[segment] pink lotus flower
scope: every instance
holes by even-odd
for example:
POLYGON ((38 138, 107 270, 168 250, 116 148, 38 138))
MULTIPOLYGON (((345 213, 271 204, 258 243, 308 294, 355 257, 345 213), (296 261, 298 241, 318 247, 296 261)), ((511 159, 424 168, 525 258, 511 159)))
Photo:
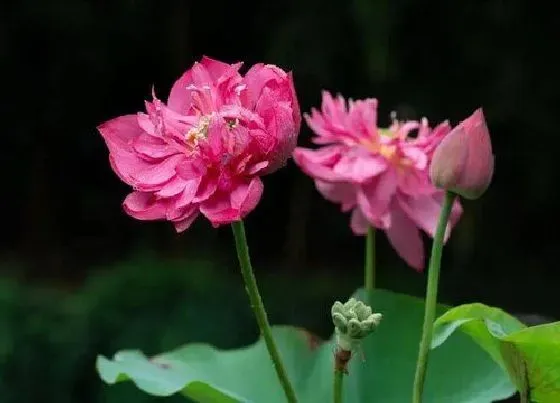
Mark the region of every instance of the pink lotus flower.
MULTIPOLYGON (((323 146, 315 150, 297 147, 294 152, 294 160, 304 172, 314 178, 317 189, 328 200, 340 204, 344 212, 351 211, 351 229, 358 235, 366 234, 369 225, 384 230, 397 253, 413 268, 420 270, 424 267, 424 251, 419 228, 433 237, 443 200, 443 192, 433 187, 428 175, 428 168, 434 149, 451 129, 446 121, 433 129, 428 126, 427 120, 402 122, 395 121, 388 129, 377 128, 377 99, 349 101, 347 109, 345 100, 340 96, 333 98, 328 92, 323 92, 322 112, 312 109, 311 116, 305 115, 306 121, 316 135, 312 141, 323 146), (419 131, 416 139, 409 136, 412 130, 419 131)), ((462 212, 460 204, 455 203, 445 239, 449 236, 451 227, 457 222, 462 212)))
POLYGON ((264 190, 260 176, 273 172, 285 164, 296 144, 301 121, 300 113, 291 75, 275 66, 259 64, 252 66, 243 78, 238 72, 241 63, 231 65, 203 57, 173 85, 166 105, 153 95, 153 102, 146 102, 146 113, 121 116, 103 123, 98 128, 109 149, 111 166, 120 178, 135 189, 124 200, 124 210, 133 217, 142 220, 170 220, 179 232, 188 228, 201 212, 215 226, 240 220, 256 207, 264 190))
POLYGON ((430 169, 430 176, 433 183, 439 188, 450 190, 468 199, 477 199, 486 191, 492 179, 494 167, 494 159, 490 137, 482 109, 477 109, 472 115, 455 127, 436 149, 430 169))

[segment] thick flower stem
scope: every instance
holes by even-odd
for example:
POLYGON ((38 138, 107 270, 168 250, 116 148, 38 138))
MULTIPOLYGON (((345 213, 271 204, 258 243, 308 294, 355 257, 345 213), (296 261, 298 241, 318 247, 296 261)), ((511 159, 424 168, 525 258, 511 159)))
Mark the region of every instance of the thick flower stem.
POLYGON ((413 403, 421 403, 422 399, 425 377, 428 361, 428 355, 433 333, 433 324, 435 320, 438 286, 439 277, 442 253, 445 231, 456 195, 447 190, 433 241, 431 254, 428 271, 428 277, 423 328, 416 368, 413 390, 413 403))
POLYGON ((375 280, 376 272, 376 257, 375 234, 375 228, 369 226, 365 242, 365 253, 364 276, 364 286, 367 291, 373 291, 376 284, 375 280))
POLYGON ((333 393, 334 391, 334 398, 333 402, 336 403, 342 403, 343 399, 342 400, 343 381, 344 373, 341 369, 335 368, 334 373, 334 385, 333 383, 334 388, 333 393))
POLYGON ((258 288, 251 264, 243 221, 232 222, 232 228, 234 235, 238 257, 243 278, 245 283, 245 287, 248 294, 253 311, 270 356, 287 399, 288 403, 297 403, 296 396, 288 377, 276 345, 273 338, 271 328, 267 316, 258 288))

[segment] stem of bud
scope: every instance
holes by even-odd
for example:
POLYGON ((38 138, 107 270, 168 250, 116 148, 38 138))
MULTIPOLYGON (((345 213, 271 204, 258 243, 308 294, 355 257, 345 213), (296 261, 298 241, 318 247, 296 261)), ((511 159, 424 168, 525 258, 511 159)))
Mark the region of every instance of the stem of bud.
POLYGON ((446 228, 451 212, 456 195, 452 192, 446 191, 444 201, 433 241, 428 271, 428 277, 422 337, 421 339, 413 389, 413 403, 421 403, 422 399, 426 370, 428 362, 428 357, 429 349, 433 333, 433 324, 435 320, 438 286, 442 252, 446 228))
POLYGON ((334 377, 334 403, 342 403, 343 399, 342 398, 342 388, 343 382, 344 372, 335 368, 334 377))

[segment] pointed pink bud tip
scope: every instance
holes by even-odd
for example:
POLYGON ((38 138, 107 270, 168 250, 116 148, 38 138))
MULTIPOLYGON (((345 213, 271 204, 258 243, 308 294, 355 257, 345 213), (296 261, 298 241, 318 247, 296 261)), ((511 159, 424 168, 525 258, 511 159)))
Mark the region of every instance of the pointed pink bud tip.
POLYGON ((471 200, 477 199, 484 193, 490 184, 493 175, 494 165, 494 157, 488 128, 481 108, 478 108, 473 114, 458 125, 443 139, 434 152, 430 168, 430 177, 433 184, 437 187, 451 191, 471 200))

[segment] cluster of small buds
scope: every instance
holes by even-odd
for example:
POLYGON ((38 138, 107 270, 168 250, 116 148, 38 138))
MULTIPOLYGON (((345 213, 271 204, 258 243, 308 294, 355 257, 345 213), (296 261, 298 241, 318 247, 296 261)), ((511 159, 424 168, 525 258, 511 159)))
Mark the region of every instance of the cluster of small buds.
POLYGON ((331 309, 331 315, 335 328, 336 342, 335 365, 336 369, 341 371, 347 373, 347 365, 352 356, 352 352, 360 345, 361 340, 373 332, 379 324, 382 318, 381 313, 373 313, 372 308, 360 301, 354 298, 350 298, 345 304, 336 300, 331 309))

